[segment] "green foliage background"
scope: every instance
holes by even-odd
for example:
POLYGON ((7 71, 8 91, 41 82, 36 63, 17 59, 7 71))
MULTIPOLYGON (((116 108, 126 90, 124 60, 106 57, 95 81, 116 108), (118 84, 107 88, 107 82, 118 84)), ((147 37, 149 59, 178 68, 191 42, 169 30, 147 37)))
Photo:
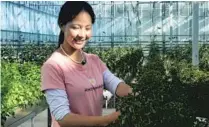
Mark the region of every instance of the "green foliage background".
MULTIPOLYGON (((161 52, 156 44, 152 41, 148 57, 147 55, 146 57, 140 47, 118 48, 109 48, 103 49, 89 48, 83 49, 87 52, 97 54, 106 64, 111 71, 120 78, 122 78, 126 83, 131 85, 134 89, 135 94, 138 93, 138 95, 117 99, 116 105, 117 110, 120 110, 122 114, 118 122, 108 126, 111 127, 188 127, 203 127, 208 123, 196 121, 196 116, 200 117, 209 118, 209 55, 209 45, 200 45, 200 61, 199 68, 191 66, 192 57, 191 46, 181 47, 177 46, 168 50, 165 54, 161 52)), ((57 45, 44 45, 40 46, 32 45, 27 45, 18 51, 13 47, 2 47, 2 57, 1 72, 2 78, 1 93, 2 99, 1 112, 2 116, 1 119, 3 124, 7 117, 13 115, 16 108, 23 108, 37 104, 44 99, 43 95, 40 91, 40 68, 42 64, 50 55, 55 49, 57 45)))

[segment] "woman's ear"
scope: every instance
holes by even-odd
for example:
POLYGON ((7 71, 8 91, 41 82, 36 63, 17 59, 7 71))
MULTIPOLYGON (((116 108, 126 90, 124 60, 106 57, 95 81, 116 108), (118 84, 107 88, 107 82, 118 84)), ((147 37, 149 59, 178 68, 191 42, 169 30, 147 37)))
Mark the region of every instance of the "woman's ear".
POLYGON ((65 25, 64 25, 60 27, 61 30, 64 34, 65 30, 65 25))

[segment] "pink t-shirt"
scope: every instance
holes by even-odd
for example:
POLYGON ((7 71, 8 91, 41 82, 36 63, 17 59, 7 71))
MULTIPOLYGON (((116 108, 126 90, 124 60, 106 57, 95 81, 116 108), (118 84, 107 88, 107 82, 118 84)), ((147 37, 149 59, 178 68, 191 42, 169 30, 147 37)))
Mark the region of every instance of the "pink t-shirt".
MULTIPOLYGON (((58 52, 54 52, 50 57, 44 64, 42 67, 41 72, 41 78, 42 82, 41 87, 42 91, 49 89, 59 89, 66 90, 66 91, 70 105, 70 109, 72 113, 90 116, 98 116, 102 115, 102 111, 103 91, 104 86, 103 83, 103 73, 107 68, 105 64, 101 61, 99 57, 93 54, 89 54, 85 53, 86 61, 87 59, 87 64, 83 65, 74 63, 70 59, 58 52)), ((52 126, 55 127, 60 127, 56 121, 52 115, 52 126)))

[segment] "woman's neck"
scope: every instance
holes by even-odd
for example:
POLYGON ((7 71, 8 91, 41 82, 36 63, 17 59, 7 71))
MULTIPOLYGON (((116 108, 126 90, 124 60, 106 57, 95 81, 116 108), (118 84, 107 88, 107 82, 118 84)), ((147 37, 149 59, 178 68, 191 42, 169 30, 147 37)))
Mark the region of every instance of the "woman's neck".
POLYGON ((61 45, 63 50, 64 50, 64 52, 61 50, 63 52, 64 56, 66 52, 68 56, 66 57, 69 57, 74 60, 76 61, 80 61, 79 62, 83 60, 82 54, 80 53, 83 53, 79 50, 77 50, 73 48, 68 44, 65 43, 61 45))

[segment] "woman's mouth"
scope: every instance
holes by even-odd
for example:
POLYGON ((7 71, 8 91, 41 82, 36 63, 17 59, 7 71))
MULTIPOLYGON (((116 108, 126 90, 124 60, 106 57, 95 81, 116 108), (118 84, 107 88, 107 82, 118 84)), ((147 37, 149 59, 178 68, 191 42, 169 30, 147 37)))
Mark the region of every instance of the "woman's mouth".
POLYGON ((82 44, 86 41, 84 40, 78 40, 74 39, 73 42, 77 44, 82 44))

